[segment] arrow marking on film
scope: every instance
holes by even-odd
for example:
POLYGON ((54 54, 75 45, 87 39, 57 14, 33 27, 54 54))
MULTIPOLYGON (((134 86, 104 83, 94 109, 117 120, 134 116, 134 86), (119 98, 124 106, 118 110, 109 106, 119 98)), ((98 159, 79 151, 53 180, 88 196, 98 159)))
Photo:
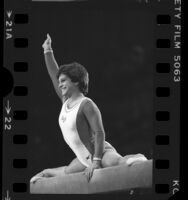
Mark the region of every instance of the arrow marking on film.
POLYGON ((7 14, 10 19, 11 14, 12 16, 12 11, 7 11, 7 14))
POLYGON ((7 102, 7 107, 6 105, 5 109, 8 115, 10 113, 11 109, 9 102, 9 99, 7 102))
POLYGON ((11 200, 11 199, 9 195, 9 191, 7 189, 6 196, 6 197, 1 200, 11 200))

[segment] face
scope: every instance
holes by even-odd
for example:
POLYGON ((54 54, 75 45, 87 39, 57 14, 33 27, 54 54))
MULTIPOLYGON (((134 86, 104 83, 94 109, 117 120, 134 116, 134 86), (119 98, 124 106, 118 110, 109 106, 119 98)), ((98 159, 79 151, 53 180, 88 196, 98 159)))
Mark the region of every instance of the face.
POLYGON ((71 96, 74 91, 77 90, 78 90, 78 83, 76 83, 72 82, 70 78, 64 74, 61 74, 59 77, 58 82, 59 80, 59 85, 58 85, 61 91, 63 96, 71 96))

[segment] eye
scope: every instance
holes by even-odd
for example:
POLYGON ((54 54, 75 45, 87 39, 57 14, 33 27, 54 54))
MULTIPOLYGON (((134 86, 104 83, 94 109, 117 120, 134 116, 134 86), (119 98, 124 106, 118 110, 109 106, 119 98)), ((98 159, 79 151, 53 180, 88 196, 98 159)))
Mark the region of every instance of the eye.
POLYGON ((64 79, 60 79, 59 82, 59 83, 63 83, 65 80, 64 79))

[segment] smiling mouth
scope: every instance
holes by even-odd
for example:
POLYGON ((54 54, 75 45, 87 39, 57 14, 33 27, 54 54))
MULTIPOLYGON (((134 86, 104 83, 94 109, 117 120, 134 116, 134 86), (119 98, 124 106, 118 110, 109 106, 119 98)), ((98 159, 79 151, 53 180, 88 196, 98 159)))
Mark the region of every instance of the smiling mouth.
POLYGON ((65 88, 67 87, 63 87, 59 89, 64 90, 67 89, 65 88))

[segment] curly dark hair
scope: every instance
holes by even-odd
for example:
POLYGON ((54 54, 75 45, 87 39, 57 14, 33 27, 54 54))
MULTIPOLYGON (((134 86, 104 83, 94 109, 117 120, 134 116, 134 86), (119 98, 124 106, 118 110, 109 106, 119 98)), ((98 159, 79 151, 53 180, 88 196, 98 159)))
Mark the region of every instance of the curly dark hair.
POLYGON ((78 86, 81 92, 85 95, 88 93, 89 77, 89 75, 87 71, 84 66, 76 62, 73 62, 73 63, 61 65, 57 73, 56 78, 59 79, 60 75, 63 74, 67 76, 71 79, 72 82, 78 82, 78 86))

